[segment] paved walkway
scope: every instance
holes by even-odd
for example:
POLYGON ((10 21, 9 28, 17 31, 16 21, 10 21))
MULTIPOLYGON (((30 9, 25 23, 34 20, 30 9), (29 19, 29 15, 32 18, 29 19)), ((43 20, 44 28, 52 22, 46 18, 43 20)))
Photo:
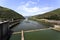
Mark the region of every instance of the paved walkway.
MULTIPOLYGON (((25 32, 31 32, 43 30, 50 29, 54 29, 52 28, 46 28, 42 29, 38 29, 32 30, 24 31, 25 32)), ((12 34, 16 34, 23 33, 23 30, 20 32, 15 32, 12 34)))
POLYGON ((12 34, 18 34, 22 32, 20 32, 15 32, 12 34))
POLYGON ((24 40, 24 33, 22 29, 21 33, 22 31, 21 36, 21 40, 24 40))

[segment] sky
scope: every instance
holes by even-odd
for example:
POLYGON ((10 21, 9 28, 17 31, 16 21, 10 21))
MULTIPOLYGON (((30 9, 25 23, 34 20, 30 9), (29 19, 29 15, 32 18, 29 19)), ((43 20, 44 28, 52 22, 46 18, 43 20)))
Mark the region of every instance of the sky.
POLYGON ((48 12, 58 8, 60 8, 60 0, 0 0, 0 6, 6 7, 11 9, 15 11, 24 16, 31 16, 35 15, 42 14, 46 12, 48 12))

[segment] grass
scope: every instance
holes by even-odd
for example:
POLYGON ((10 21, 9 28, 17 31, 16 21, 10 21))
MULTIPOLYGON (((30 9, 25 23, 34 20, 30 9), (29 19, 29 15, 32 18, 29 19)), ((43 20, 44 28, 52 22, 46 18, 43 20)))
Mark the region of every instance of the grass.
POLYGON ((42 30, 34 32, 25 32, 24 34, 25 40, 60 40, 60 31, 56 31, 51 29, 46 29, 48 30, 42 30))
POLYGON ((12 34, 12 36, 11 36, 10 40, 21 40, 21 34, 12 34))

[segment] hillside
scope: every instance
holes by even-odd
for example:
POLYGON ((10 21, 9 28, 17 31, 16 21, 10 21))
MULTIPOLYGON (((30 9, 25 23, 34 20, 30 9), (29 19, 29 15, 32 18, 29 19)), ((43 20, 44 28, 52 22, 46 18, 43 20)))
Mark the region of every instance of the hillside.
POLYGON ((24 17, 18 13, 8 8, 2 7, 0 5, 0 20, 3 19, 7 20, 10 19, 11 20, 12 19, 16 20, 17 19, 24 19, 24 17))
POLYGON ((56 9, 52 11, 39 15, 33 16, 34 17, 38 19, 44 19, 55 20, 60 20, 60 8, 59 8, 57 9, 56 9))

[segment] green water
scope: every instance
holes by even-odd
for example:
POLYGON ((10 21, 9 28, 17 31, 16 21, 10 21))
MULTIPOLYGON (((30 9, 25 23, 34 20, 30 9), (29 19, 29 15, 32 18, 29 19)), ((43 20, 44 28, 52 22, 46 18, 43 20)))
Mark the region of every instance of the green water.
POLYGON ((49 29, 50 30, 41 30, 36 32, 32 32, 24 33, 25 40, 60 40, 60 32, 58 31, 53 30, 49 29))
POLYGON ((21 34, 12 34, 10 38, 10 40, 21 40, 21 34))

